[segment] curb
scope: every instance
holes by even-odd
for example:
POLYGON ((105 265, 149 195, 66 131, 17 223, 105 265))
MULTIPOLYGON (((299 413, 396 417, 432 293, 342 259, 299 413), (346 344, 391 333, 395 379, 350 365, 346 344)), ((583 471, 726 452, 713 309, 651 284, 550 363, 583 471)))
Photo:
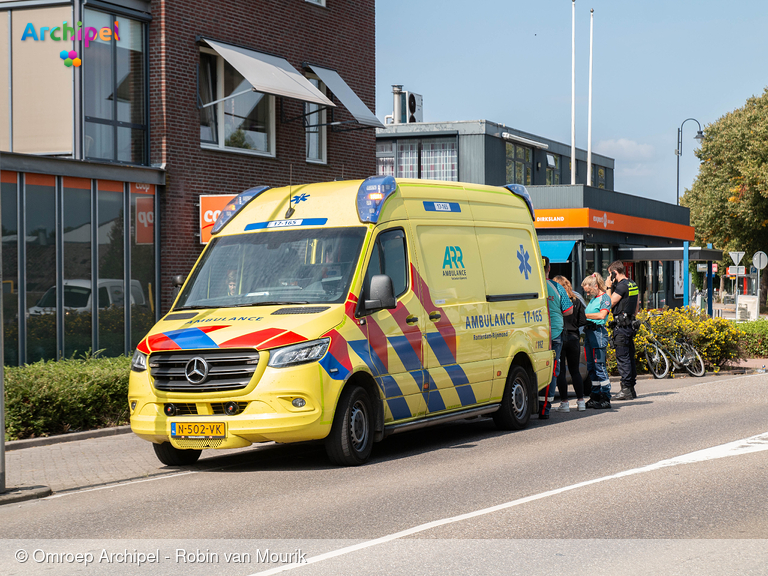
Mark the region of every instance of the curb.
POLYGON ((46 486, 22 486, 24 487, 11 488, 7 491, 3 493, 0 493, 0 505, 16 503, 34 499, 44 498, 52 494, 51 488, 46 486))
MULTIPOLYGON (((71 433, 53 436, 11 441, 5 442, 5 451, 13 451, 28 448, 51 445, 61 443, 101 437, 111 436, 130 433, 131 429, 130 425, 125 425, 116 427, 99 429, 95 430, 71 433)), ((0 495, 0 503, 2 503, 2 495, 0 495)))

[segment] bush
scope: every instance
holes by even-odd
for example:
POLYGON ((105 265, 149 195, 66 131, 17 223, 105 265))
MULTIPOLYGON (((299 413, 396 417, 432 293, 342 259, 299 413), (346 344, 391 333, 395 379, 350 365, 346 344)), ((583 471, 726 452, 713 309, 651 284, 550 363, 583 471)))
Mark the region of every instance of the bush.
MULTIPOLYGON (((717 370, 730 361, 744 357, 743 341, 745 336, 733 323, 721 318, 710 318, 696 307, 689 306, 680 308, 664 308, 661 314, 655 311, 650 316, 648 310, 641 310, 637 318, 643 322, 635 337, 636 355, 636 364, 638 372, 648 372, 645 356, 645 349, 648 342, 649 333, 644 322, 649 321, 655 336, 665 348, 671 348, 675 339, 687 340, 698 350, 708 367, 717 370)), ((608 369, 611 374, 618 374, 613 346, 608 348, 608 369)), ((768 321, 765 328, 768 341, 768 321)))
POLYGON ((747 357, 768 357, 768 320, 758 320, 752 322, 740 323, 737 328, 743 333, 742 346, 747 357))
POLYGON ((56 361, 40 361, 27 366, 5 368, 6 440, 12 440, 37 437, 119 425, 128 422, 127 390, 131 359, 126 357, 106 358, 89 357, 56 361))

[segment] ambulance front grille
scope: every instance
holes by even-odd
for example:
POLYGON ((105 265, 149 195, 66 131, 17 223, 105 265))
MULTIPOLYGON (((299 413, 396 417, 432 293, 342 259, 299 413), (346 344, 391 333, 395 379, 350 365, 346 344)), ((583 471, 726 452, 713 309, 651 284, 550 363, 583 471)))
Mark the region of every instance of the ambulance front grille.
POLYGON ((251 380, 259 362, 259 353, 252 349, 249 350, 210 350, 197 352, 177 351, 154 353, 149 356, 150 373, 154 381, 155 388, 162 391, 179 392, 209 392, 235 390, 245 388, 251 380), (208 375, 201 383, 195 384, 188 380, 185 371, 189 362, 195 358, 202 358, 208 366, 208 375))

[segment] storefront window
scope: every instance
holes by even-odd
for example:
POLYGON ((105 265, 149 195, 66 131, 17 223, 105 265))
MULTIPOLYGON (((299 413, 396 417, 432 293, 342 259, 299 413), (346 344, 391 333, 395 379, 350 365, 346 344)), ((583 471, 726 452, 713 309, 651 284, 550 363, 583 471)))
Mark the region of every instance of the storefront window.
POLYGON ((18 272, 17 259, 18 242, 17 205, 17 176, 15 172, 2 171, 0 175, 2 223, 2 297, 4 332, 4 361, 6 365, 18 365, 18 326, 19 322, 18 305, 18 285, 16 281, 18 272))
POLYGON ((130 184, 131 199, 131 287, 131 338, 130 347, 132 351, 154 324, 155 303, 154 298, 155 270, 154 211, 155 197, 155 186, 146 184, 130 184))
POLYGON ((116 21, 118 33, 109 35, 109 40, 98 39, 90 42, 88 47, 84 47, 83 62, 85 126, 84 154, 88 158, 94 158, 134 164, 143 164, 147 163, 146 82, 145 30, 143 23, 120 16, 86 9, 84 26, 114 31, 116 21))
POLYGON ((25 178, 26 232, 26 268, 27 344, 26 362, 31 363, 43 359, 55 359, 57 355, 56 318, 57 303, 56 292, 56 219, 55 180, 53 176, 26 174, 25 178))
POLYGON ((64 319, 64 356, 82 355, 93 348, 92 344, 91 243, 91 180, 79 178, 63 178, 63 227, 64 319))
POLYGON ((119 182, 98 181, 98 282, 97 291, 99 336, 98 347, 108 356, 116 356, 124 353, 125 327, 124 306, 125 298, 123 285, 124 273, 124 233, 123 184, 119 182))

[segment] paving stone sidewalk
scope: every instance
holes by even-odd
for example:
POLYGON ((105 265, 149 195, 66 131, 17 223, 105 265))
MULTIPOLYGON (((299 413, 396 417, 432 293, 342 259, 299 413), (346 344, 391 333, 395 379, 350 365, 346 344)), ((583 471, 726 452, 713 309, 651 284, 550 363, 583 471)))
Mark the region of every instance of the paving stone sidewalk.
MULTIPOLYGON (((131 433, 59 443, 17 450, 6 451, 6 485, 8 489, 23 486, 49 486, 54 493, 76 489, 81 489, 126 481, 176 473, 178 469, 165 466, 158 461, 150 444, 131 433)), ((232 450, 209 450, 201 455, 200 463, 204 464, 206 459, 232 452, 232 450)))

